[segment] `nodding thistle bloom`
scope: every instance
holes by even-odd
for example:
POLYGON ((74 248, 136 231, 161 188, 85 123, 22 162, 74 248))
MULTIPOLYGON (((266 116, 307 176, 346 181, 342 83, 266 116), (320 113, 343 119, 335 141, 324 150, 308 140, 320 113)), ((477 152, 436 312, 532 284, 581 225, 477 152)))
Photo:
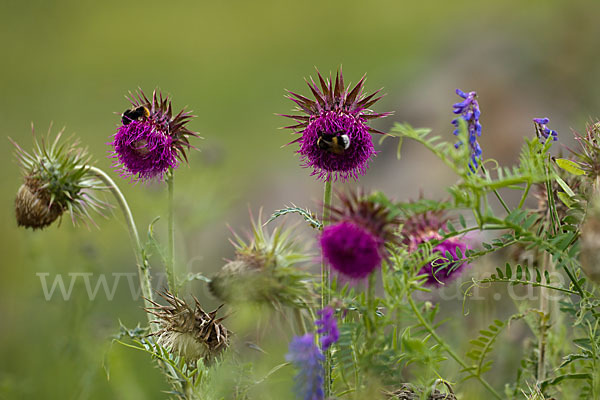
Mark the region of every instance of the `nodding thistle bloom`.
MULTIPOLYGON (((454 136, 458 136, 460 132, 460 125, 459 120, 463 120, 466 122, 469 139, 469 144, 471 151, 471 161, 469 165, 471 170, 474 171, 478 168, 482 153, 482 150, 477 140, 477 138, 481 136, 482 127, 479 121, 480 111, 476 92, 472 91, 467 94, 459 89, 456 89, 456 94, 463 98, 464 100, 453 105, 453 113, 459 115, 459 116, 452 120, 452 124, 457 128, 453 132, 454 136)), ((454 145, 457 148, 462 145, 461 140, 454 145)))
POLYGON ((420 244, 432 241, 434 242, 431 252, 433 259, 425 264, 419 271, 419 275, 427 275, 425 284, 429 286, 440 286, 456 279, 467 266, 466 262, 459 260, 464 259, 465 251, 470 248, 463 238, 457 237, 451 237, 444 239, 444 237, 440 232, 444 231, 448 218, 444 215, 443 211, 426 211, 428 212, 413 215, 406 219, 402 231, 403 242, 408 248, 409 252, 413 252, 417 251, 420 244), (448 253, 455 262, 449 262, 448 253), (457 249, 460 249, 460 258, 457 253, 457 249))
POLYGON ((309 261, 310 257, 304 253, 298 243, 293 240, 292 229, 275 228, 272 233, 265 232, 260 213, 258 219, 252 222, 252 236, 247 242, 234 232, 234 238, 231 242, 235 248, 236 256, 234 260, 228 262, 210 281, 209 288, 214 296, 227 303, 269 303, 275 306, 281 304, 298 306, 304 303, 301 298, 306 295, 309 275, 298 269, 298 265, 304 262, 309 261))
POLYGON ((359 175, 364 175, 370 160, 376 153, 370 133, 384 134, 366 124, 370 120, 387 116, 392 113, 374 113, 368 108, 384 96, 376 97, 380 90, 367 96, 363 91, 366 76, 363 76, 353 89, 345 87, 341 69, 336 75, 335 84, 330 76, 326 81, 317 70, 320 87, 311 79, 306 81, 316 100, 313 100, 290 91, 287 97, 298 105, 296 110, 307 115, 281 115, 294 120, 298 123, 287 127, 302 135, 291 143, 299 143, 300 147, 298 151, 303 167, 313 168, 311 175, 317 175, 319 180, 327 181, 339 179, 346 182, 350 177, 357 180, 359 175))
POLYGON ((338 196, 342 204, 340 208, 331 207, 331 224, 324 228, 320 238, 320 243, 323 255, 327 262, 338 272, 344 276, 353 279, 360 279, 365 277, 379 266, 386 255, 385 242, 395 243, 397 238, 395 234, 398 221, 391 217, 388 209, 359 193, 348 195, 339 194, 338 196))
POLYGON ((156 316, 160 329, 151 335, 158 336, 157 343, 173 353, 183 357, 189 363, 194 363, 202 358, 205 363, 210 363, 218 354, 228 347, 230 332, 221 323, 225 317, 216 318, 216 314, 222 306, 209 313, 205 312, 201 307, 198 300, 194 296, 195 308, 191 307, 184 301, 167 291, 159 294, 169 304, 163 305, 150 301, 155 306, 146 310, 156 316))
POLYGON ((337 322, 334 315, 334 311, 332 307, 328 306, 316 312, 321 318, 316 320, 315 323, 318 327, 317 332, 320 336, 320 341, 322 350, 325 351, 334 343, 339 339, 339 331, 337 326, 337 322))
POLYGON ((558 140, 558 135, 556 131, 546 127, 549 122, 549 118, 534 118, 533 120, 537 135, 540 142, 545 143, 550 136, 554 142, 558 140))
POLYGON ((110 157, 116 158, 114 166, 119 171, 121 176, 143 181, 155 178, 163 179, 166 172, 177 167, 180 161, 187 160, 186 150, 194 148, 189 142, 189 137, 199 137, 198 133, 190 131, 185 125, 194 117, 188 112, 183 110, 174 116, 172 112, 171 100, 155 90, 150 101, 141 90, 136 94, 130 93, 129 100, 133 106, 122 114, 122 124, 114 135, 111 144, 114 149, 110 157))
POLYGON ((90 214, 90 209, 100 213, 108 205, 97 198, 93 191, 106 189, 102 183, 90 169, 90 157, 85 149, 80 148, 78 140, 60 143, 60 139, 64 128, 58 133, 52 142, 49 128, 47 139, 39 141, 34 138, 35 147, 31 153, 27 152, 15 142, 11 140, 16 148, 16 155, 25 180, 18 190, 15 202, 15 212, 18 226, 35 229, 40 229, 48 226, 68 210, 74 224, 78 221, 95 223, 90 214))
POLYGON ((324 378, 324 371, 322 363, 325 358, 321 350, 317 344, 313 333, 307 333, 305 335, 293 338, 289 345, 289 350, 286 356, 286 360, 294 365, 298 370, 295 380, 295 390, 298 396, 305 400, 324 400, 324 392, 323 388, 324 378))

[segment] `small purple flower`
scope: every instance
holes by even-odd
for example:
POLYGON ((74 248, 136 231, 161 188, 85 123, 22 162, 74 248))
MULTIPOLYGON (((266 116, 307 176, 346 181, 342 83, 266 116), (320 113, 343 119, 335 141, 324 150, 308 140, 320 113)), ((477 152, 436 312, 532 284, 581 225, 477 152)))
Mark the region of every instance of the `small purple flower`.
POLYGON ((116 159, 114 165, 123 177, 130 177, 135 181, 146 181, 154 178, 163 179, 165 173, 171 168, 176 168, 181 160, 187 161, 186 150, 194 147, 189 143, 189 137, 198 137, 197 133, 188 130, 185 126, 193 116, 188 112, 180 111, 176 116, 172 116, 171 100, 154 91, 150 101, 141 90, 137 95, 131 94, 130 101, 133 107, 123 113, 121 125, 113 136, 113 140, 110 144, 115 148, 110 156, 116 159))
POLYGON ((449 261, 446 256, 448 251, 454 260, 463 259, 465 251, 470 247, 465 242, 456 237, 452 237, 443 241, 433 248, 432 254, 440 256, 420 269, 419 274, 428 274, 425 285, 439 287, 457 278, 461 273, 464 268, 469 265, 465 262, 459 262, 448 264, 444 266, 443 264, 449 261), (459 248, 461 253, 461 257, 457 257, 457 248, 459 248))
POLYGON ((295 388, 297 395, 306 400, 324 400, 324 394, 323 388, 324 378, 324 372, 322 364, 325 357, 315 342, 315 335, 310 332, 302 336, 297 336, 293 338, 289 345, 288 353, 286 356, 286 360, 294 365, 298 370, 295 380, 295 388))
POLYGON ((394 218, 390 217, 389 211, 383 206, 375 203, 359 193, 348 196, 340 194, 338 196, 342 204, 340 208, 331 207, 332 215, 331 219, 332 225, 326 226, 321 234, 320 243, 325 260, 339 273, 351 279, 363 279, 379 266, 387 254, 384 246, 385 242, 395 242, 396 238, 394 234, 397 222, 394 218))
POLYGON ((325 80, 317 70, 320 87, 311 79, 307 83, 316 101, 290 91, 288 98, 297 104, 296 110, 307 115, 281 115, 296 120, 296 124, 285 127, 296 131, 302 135, 288 144, 299 142, 300 147, 298 151, 303 167, 313 168, 311 175, 316 175, 320 181, 339 180, 346 181, 351 178, 355 180, 366 172, 369 162, 376 153, 370 133, 383 133, 367 125, 368 120, 384 117, 391 113, 374 113, 367 109, 382 97, 375 97, 379 90, 369 96, 363 93, 365 77, 361 79, 353 89, 345 86, 341 70, 337 73, 334 85, 331 77, 325 80))
POLYGON ((540 142, 545 143, 551 136, 553 141, 558 141, 558 135, 556 131, 546 127, 549 122, 549 118, 533 118, 534 125, 540 142))
MULTIPOLYGON (((458 117, 452 120, 452 124, 457 128, 453 132, 454 135, 459 136, 459 120, 462 119, 467 123, 467 128, 469 135, 469 145, 471 149, 471 157, 470 168, 473 172, 478 168, 482 153, 482 150, 477 140, 477 138, 481 136, 482 127, 479 121, 480 113, 479 105, 477 99, 476 100, 477 95, 475 91, 466 93, 457 88, 455 93, 465 100, 462 101, 453 105, 453 113, 459 115, 458 117)), ((457 149, 462 144, 461 140, 454 145, 457 149)))
POLYGON ((334 311, 332 307, 328 306, 316 312, 321 318, 316 320, 315 323, 318 327, 317 332, 320 336, 321 346, 323 351, 327 350, 329 347, 339 339, 339 331, 337 326, 337 322, 334 316, 334 311))
POLYGON ((414 214, 405 220, 401 234, 403 243, 407 246, 409 251, 413 252, 417 251, 420 244, 435 240, 442 241, 432 249, 432 254, 438 256, 431 262, 426 264, 419 270, 419 275, 425 274, 429 275, 424 283, 429 286, 440 286, 457 278, 468 265, 464 262, 459 264, 459 262, 443 267, 443 264, 446 260, 446 253, 450 252, 454 261, 458 259, 456 249, 459 248, 462 256, 460 259, 464 258, 465 251, 470 248, 465 238, 453 237, 444 240, 441 233, 445 230, 445 226, 448 220, 443 211, 429 211, 424 213, 414 214))

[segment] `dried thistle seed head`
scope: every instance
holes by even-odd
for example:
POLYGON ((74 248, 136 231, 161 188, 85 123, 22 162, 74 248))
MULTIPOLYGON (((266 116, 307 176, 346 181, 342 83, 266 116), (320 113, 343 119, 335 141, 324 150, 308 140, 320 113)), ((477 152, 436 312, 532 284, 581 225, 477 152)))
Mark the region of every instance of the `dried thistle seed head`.
POLYGON ((171 101, 168 96, 164 97, 161 93, 154 90, 151 101, 141 90, 137 93, 130 93, 130 100, 132 107, 123 113, 121 125, 113 136, 112 145, 114 149, 111 156, 116 159, 114 165, 123 177, 144 181, 155 178, 162 180, 169 168, 176 168, 182 160, 188 161, 186 151, 194 147, 189 143, 189 137, 200 137, 197 133, 188 129, 186 125, 194 116, 189 112, 183 110, 173 116, 171 101))
POLYGON ((51 196, 47 189, 43 188, 39 180, 31 177, 25 177, 24 182, 18 190, 15 200, 15 212, 18 226, 30 227, 33 229, 40 229, 50 225, 54 221, 61 216, 64 210, 58 203, 51 203, 51 196))
POLYGON ((309 276, 297 267, 310 259, 293 237, 293 228, 276 227, 272 232, 267 232, 263 225, 260 213, 258 219, 252 222, 252 234, 250 240, 244 240, 234 232, 234 240, 231 241, 235 248, 236 256, 234 260, 228 262, 211 280, 209 287, 213 295, 222 301, 232 304, 245 302, 266 303, 276 306, 283 304, 293 306, 298 306, 304 303, 302 299, 309 291, 307 284, 309 276))
POLYGON ((229 346, 230 331, 221 323, 225 317, 217 318, 216 315, 221 307, 209 313, 205 312, 201 307, 198 300, 194 297, 194 307, 189 306, 186 302, 166 291, 158 294, 167 301, 167 306, 152 302, 156 306, 146 310, 158 317, 159 330, 151 335, 157 336, 157 343, 166 348, 173 353, 183 357, 189 363, 193 363, 201 359, 208 364, 224 350, 229 346))
POLYGON ((94 210, 100 213, 108 205, 97 198, 95 192, 106 189, 104 185, 91 170, 90 158, 85 149, 80 148, 77 140, 59 141, 64 129, 59 132, 52 141, 49 128, 47 137, 39 141, 34 137, 34 150, 30 153, 11 140, 16 149, 15 153, 25 180, 17 192, 15 203, 15 212, 18 225, 34 229, 44 228, 52 223, 68 210, 74 223, 80 221, 93 223, 90 210, 94 210))
POLYGON ((296 124, 286 127, 302 135, 291 143, 299 143, 300 148, 297 152, 300 156, 303 167, 313 168, 311 175, 317 175, 319 180, 327 181, 340 179, 346 181, 351 178, 357 180, 360 175, 364 175, 370 161, 376 153, 370 133, 383 133, 369 126, 368 120, 384 117, 392 113, 374 113, 368 108, 384 96, 375 97, 379 90, 369 95, 364 93, 365 75, 352 90, 350 85, 345 86, 341 68, 336 75, 335 82, 331 77, 324 79, 317 69, 319 86, 311 79, 307 83, 315 99, 313 100, 290 91, 287 97, 297 104, 296 111, 306 115, 281 115, 294 120, 296 124))
POLYGON ((580 260, 581 268, 589 279, 596 283, 600 283, 600 197, 593 200, 587 215, 582 225, 580 241, 581 248, 580 253, 580 260))

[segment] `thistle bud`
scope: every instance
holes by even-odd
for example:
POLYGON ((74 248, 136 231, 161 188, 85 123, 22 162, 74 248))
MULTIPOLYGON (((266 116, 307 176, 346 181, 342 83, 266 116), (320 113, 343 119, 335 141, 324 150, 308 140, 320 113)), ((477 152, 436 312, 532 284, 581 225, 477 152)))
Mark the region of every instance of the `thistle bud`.
POLYGON ((48 226, 60 217, 67 209, 70 213, 73 222, 80 220, 88 220, 93 223, 89 209, 99 212, 107 206, 104 202, 95 197, 94 191, 104 189, 104 185, 90 170, 90 158, 85 149, 80 148, 77 140, 68 143, 60 143, 60 138, 64 130, 61 130, 52 142, 48 133, 48 140, 34 141, 34 151, 30 153, 26 151, 13 141, 16 148, 15 153, 24 176, 24 181, 18 190, 15 201, 15 212, 18 225, 34 229, 40 229, 48 226))
POLYGON ((307 283, 308 275, 297 268, 298 264, 308 261, 309 257, 302 252, 299 245, 291 239, 291 229, 276 228, 270 233, 265 231, 259 214, 258 221, 252 221, 252 238, 247 242, 234 233, 235 241, 232 241, 236 250, 236 256, 234 260, 230 261, 213 277, 209 285, 212 294, 222 301, 232 304, 244 302, 295 305, 304 303, 299 299, 306 294, 308 290, 307 283))

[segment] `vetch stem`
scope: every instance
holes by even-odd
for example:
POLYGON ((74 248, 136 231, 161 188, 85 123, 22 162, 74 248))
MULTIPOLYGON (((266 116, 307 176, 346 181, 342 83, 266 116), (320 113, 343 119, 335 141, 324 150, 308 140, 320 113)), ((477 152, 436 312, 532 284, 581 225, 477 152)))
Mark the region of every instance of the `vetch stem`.
MULTIPOLYGON (((407 293, 407 299, 413 312, 421 324, 447 353, 464 369, 468 371, 471 367, 454 352, 449 346, 435 331, 425 319, 415 304, 411 294, 407 293)), ((502 400, 502 398, 490 384, 483 378, 481 376, 473 375, 496 399, 502 400)))
MULTIPOLYGON (((149 308, 154 306, 151 302, 153 299, 150 275, 150 268, 146 258, 132 214, 127 202, 123 194, 115 183, 105 172, 98 168, 91 166, 87 166, 90 172, 99 178, 108 188, 114 196, 123 213, 130 237, 134 250, 142 294, 144 298, 145 307, 149 308)), ((146 313, 151 330, 155 331, 153 322, 154 318, 151 313, 146 313)))
MULTIPOLYGON (((322 254, 321 263, 321 309, 325 308, 330 302, 330 290, 331 286, 330 277, 330 267, 325 261, 324 257, 322 254)), ((322 217, 322 223, 324 228, 329 223, 331 202, 332 200, 332 184, 331 180, 326 180, 324 188, 323 208, 322 217)), ((331 350, 330 348, 325 351, 324 378, 324 394, 325 400, 331 396, 331 350)))

